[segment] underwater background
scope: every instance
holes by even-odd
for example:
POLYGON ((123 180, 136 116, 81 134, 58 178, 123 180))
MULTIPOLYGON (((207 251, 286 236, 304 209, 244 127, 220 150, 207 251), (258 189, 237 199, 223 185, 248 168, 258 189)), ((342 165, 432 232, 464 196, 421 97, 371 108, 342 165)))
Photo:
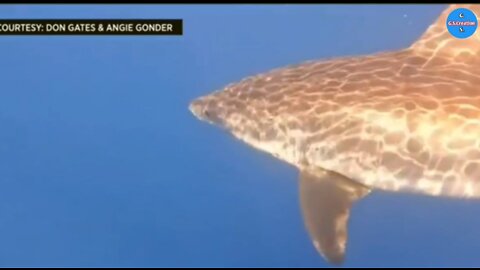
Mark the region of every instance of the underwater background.
MULTIPOLYGON (((315 250, 304 227, 300 212, 296 169, 241 143, 225 132, 195 119, 188 110, 188 103, 193 99, 250 75, 302 61, 401 49, 415 41, 437 17, 447 5, 278 5, 1 5, 0 18, 178 18, 184 20, 184 35, 178 36, 0 36, 0 267, 11 267, 326 267, 330 266, 315 250)), ((391 267, 480 266, 480 202, 375 192, 355 206, 350 219, 349 239, 345 267, 391 267)))

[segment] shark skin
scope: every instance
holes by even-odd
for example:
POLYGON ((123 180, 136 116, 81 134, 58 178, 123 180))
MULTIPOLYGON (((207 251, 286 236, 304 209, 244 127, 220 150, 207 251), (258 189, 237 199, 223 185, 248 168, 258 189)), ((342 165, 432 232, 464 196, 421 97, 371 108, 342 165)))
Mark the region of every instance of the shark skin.
POLYGON ((331 264, 341 264, 345 259, 348 234, 348 220, 351 207, 374 190, 410 193, 429 196, 476 199, 480 198, 480 30, 467 39, 456 39, 446 29, 446 20, 450 12, 458 8, 467 8, 480 15, 480 4, 455 4, 447 7, 421 37, 409 47, 401 50, 349 57, 311 61, 272 70, 228 85, 224 88, 192 101, 188 108, 199 119, 222 128, 251 147, 267 153, 299 169, 300 203, 305 226, 317 251, 331 264))

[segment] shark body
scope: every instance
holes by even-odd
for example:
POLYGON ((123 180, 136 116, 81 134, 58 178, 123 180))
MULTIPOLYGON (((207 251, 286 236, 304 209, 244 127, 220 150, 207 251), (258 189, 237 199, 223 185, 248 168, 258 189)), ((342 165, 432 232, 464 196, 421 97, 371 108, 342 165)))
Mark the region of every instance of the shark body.
POLYGON ((480 35, 478 31, 468 39, 455 39, 446 28, 446 17, 456 8, 465 7, 480 15, 480 5, 450 5, 413 45, 402 50, 351 57, 312 61, 276 69, 233 83, 220 90, 194 100, 190 105, 191 112, 201 120, 222 127, 247 144, 268 153, 298 168, 300 175, 300 201, 305 224, 315 247, 327 261, 338 265, 344 261, 347 241, 349 212, 353 204, 374 190, 379 190, 461 198, 480 198, 480 35))

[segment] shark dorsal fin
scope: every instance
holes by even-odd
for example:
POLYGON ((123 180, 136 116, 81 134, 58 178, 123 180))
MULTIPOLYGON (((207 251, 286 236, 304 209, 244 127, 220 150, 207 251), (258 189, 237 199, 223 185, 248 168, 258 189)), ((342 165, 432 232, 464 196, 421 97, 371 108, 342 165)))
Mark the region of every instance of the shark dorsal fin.
POLYGON ((449 33, 446 25, 449 14, 454 10, 460 8, 465 8, 471 10, 477 17, 480 16, 480 4, 452 4, 447 7, 440 15, 434 23, 428 27, 428 28, 418 40, 412 44, 411 49, 418 53, 432 56, 441 55, 448 57, 455 57, 461 54, 465 54, 474 55, 480 58, 480 28, 471 36, 465 39, 460 39, 456 38, 449 33))

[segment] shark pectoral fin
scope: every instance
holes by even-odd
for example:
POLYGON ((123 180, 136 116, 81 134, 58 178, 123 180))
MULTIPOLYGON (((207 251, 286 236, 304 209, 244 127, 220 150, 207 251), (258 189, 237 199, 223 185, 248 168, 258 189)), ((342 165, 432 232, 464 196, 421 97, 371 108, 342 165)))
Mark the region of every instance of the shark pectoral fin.
POLYGON ((348 221, 350 210, 354 202, 366 196, 370 191, 370 189, 343 176, 333 172, 321 170, 314 173, 303 171, 300 174, 300 197, 302 212, 305 224, 316 249, 328 262, 335 264, 339 264, 343 263, 347 240, 347 233, 348 221))

